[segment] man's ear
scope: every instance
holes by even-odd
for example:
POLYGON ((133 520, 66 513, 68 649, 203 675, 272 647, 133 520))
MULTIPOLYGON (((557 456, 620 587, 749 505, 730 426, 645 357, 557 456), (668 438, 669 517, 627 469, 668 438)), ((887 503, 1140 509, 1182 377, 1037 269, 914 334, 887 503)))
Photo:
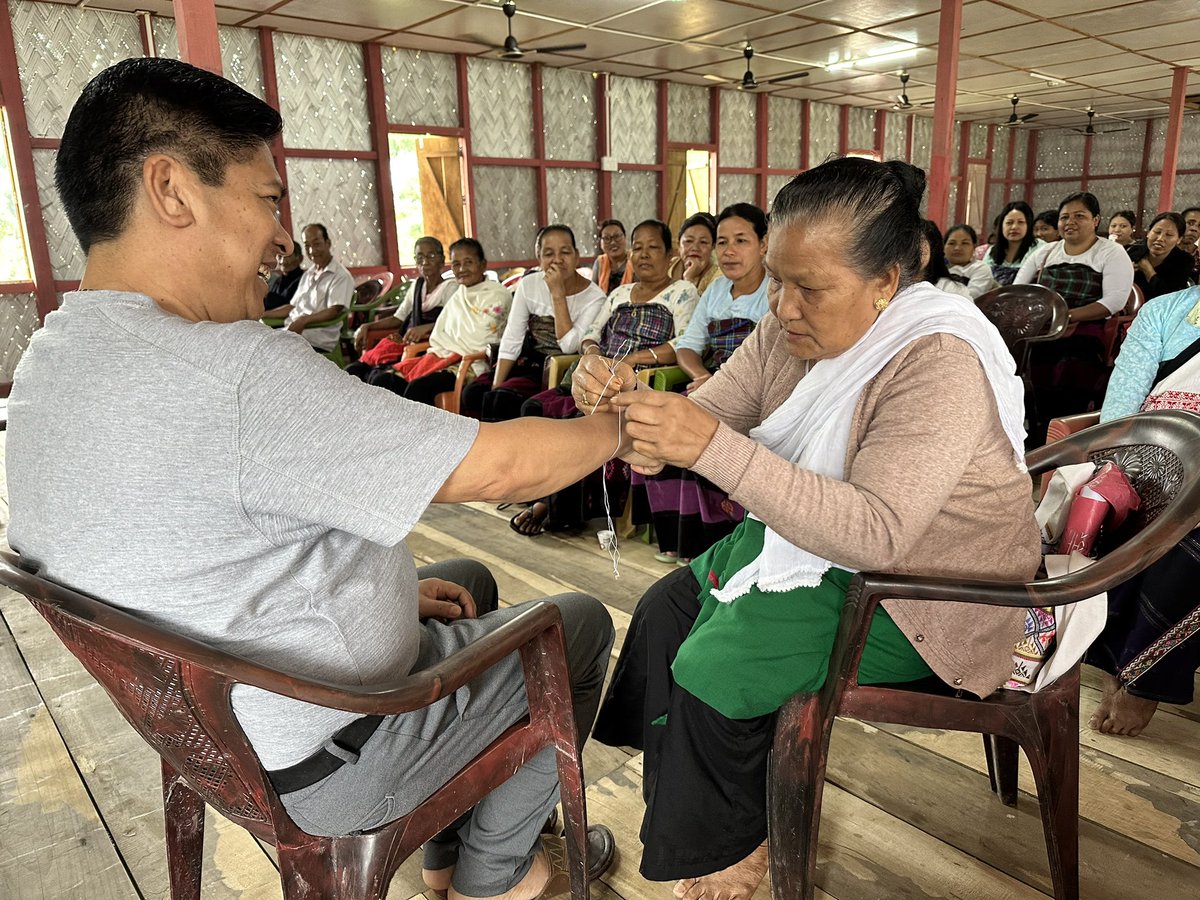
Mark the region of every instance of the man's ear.
POLYGON ((179 160, 164 154, 153 154, 146 159, 143 165, 143 186, 150 211, 161 223, 178 228, 187 227, 195 222, 195 176, 179 160))

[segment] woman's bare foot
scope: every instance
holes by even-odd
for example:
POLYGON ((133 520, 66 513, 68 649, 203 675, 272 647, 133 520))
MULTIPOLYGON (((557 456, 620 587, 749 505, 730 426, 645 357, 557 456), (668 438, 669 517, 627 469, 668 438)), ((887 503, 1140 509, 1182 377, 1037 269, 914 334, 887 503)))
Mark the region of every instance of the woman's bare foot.
POLYGON ((1103 731, 1102 726, 1111 713, 1114 699, 1120 689, 1120 682, 1114 675, 1104 672, 1103 679, 1104 688, 1102 700, 1089 718, 1089 727, 1095 731, 1103 731))
POLYGON ((545 845, 534 857, 531 865, 523 878, 507 892, 494 898, 471 898, 456 891, 451 884, 449 888, 448 900, 535 900, 543 894, 555 872, 555 867, 551 864, 545 845))
POLYGON ((743 860, 721 871, 693 879, 682 879, 674 886, 674 895, 682 900, 749 900, 762 882, 768 869, 768 847, 765 841, 743 860))
POLYGON ((1119 690, 1114 697, 1106 717, 1100 724, 1099 732, 1123 736, 1138 736, 1151 720, 1157 708, 1157 701, 1137 697, 1124 690, 1119 690))

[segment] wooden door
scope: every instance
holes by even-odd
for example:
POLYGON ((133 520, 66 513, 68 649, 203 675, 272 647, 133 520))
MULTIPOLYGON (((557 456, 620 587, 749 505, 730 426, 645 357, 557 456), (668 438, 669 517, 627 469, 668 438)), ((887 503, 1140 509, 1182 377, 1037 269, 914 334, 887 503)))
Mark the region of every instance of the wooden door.
POLYGON ((425 233, 438 238, 447 246, 465 235, 465 201, 461 141, 457 137, 423 136, 417 143, 416 150, 420 182, 420 192, 425 233))
POLYGON ((667 214, 665 220, 673 235, 677 235, 687 216, 687 189, 688 185, 687 152, 685 148, 669 148, 667 152, 667 214))

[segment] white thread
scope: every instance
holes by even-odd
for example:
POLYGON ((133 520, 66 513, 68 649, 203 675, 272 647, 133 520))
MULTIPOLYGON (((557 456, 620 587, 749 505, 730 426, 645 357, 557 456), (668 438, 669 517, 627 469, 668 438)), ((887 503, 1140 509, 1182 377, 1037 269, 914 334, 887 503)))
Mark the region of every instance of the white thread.
MULTIPOLYGON (((620 579, 619 569, 620 553, 617 533, 611 515, 611 510, 606 478, 602 474, 601 485, 607 528, 596 534, 602 548, 608 552, 613 563, 614 578, 620 579)), ((602 389, 589 415, 594 415, 604 395, 616 377, 616 367, 626 359, 635 349, 631 339, 626 339, 622 344, 616 357, 611 361, 609 378, 602 389)), ((619 454, 620 444, 621 410, 617 408, 618 428, 617 445, 609 459, 615 458, 619 454)))

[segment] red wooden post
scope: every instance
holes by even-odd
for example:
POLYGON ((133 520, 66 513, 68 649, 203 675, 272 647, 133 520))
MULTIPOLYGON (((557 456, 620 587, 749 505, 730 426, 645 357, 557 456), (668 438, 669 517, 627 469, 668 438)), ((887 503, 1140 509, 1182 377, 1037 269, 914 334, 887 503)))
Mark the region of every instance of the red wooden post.
POLYGON ((367 97, 371 134, 375 152, 376 184, 383 248, 383 262, 391 272, 399 272, 401 268, 390 168, 390 146, 385 92, 382 69, 381 46, 376 43, 364 43, 363 48, 367 82, 367 97))
POLYGON ((0 0, 0 95, 6 108, 10 130, 13 158, 36 287, 36 304, 39 322, 58 305, 53 269, 46 235, 32 154, 32 144, 28 127, 11 23, 8 0, 0 0))
POLYGON ((469 96, 466 57, 460 53, 455 55, 459 110, 460 114, 460 126, 463 130, 463 149, 465 160, 464 182, 467 196, 467 213, 464 230, 466 236, 474 236, 476 218, 472 156, 469 107, 469 96))
POLYGON ((539 228, 549 223, 549 216, 547 190, 547 172, 545 163, 544 114, 542 99, 542 64, 533 64, 531 74, 533 146, 533 155, 538 164, 535 173, 536 215, 539 228))
POLYGON ((1146 205, 1146 180, 1150 170, 1149 161, 1153 136, 1152 120, 1146 120, 1141 167, 1141 173, 1139 177, 1139 184, 1138 205, 1136 211, 1139 221, 1138 225, 1140 231, 1140 222, 1143 216, 1146 205))
POLYGON ((657 91, 657 114, 658 136, 657 161, 659 166, 659 191, 658 218, 664 218, 669 207, 667 165, 668 119, 667 111, 668 107, 668 93, 669 85, 666 80, 659 80, 657 91))
POLYGON ((801 138, 800 157, 798 171, 805 171, 809 168, 808 161, 809 156, 810 124, 810 101, 807 99, 802 100, 801 115, 801 138))
POLYGON ((768 97, 767 93, 760 93, 756 98, 756 165, 758 169, 758 174, 756 192, 756 203, 761 209, 766 209, 768 201, 767 193, 768 143, 768 130, 769 126, 768 97))
POLYGON ((1187 67, 1180 66, 1174 68, 1174 73, 1162 170, 1161 183, 1158 211, 1164 212, 1172 209, 1178 164, 1182 123, 1189 71, 1187 67))
MULTIPOLYGON (((602 160, 598 178, 598 222, 612 218, 612 172, 604 170, 603 159, 609 154, 608 127, 608 83, 609 75, 605 73, 597 78, 596 96, 597 112, 596 149, 597 160, 602 160)), ((593 241, 598 237, 592 236, 593 241)))
MULTIPOLYGON (((273 44, 273 29, 261 26, 258 30, 261 62, 266 102, 278 111, 280 106, 275 58, 273 44)), ((286 190, 288 179, 285 151, 281 132, 272 143, 271 150, 277 171, 286 190)), ((285 193, 280 206, 280 221, 284 228, 294 237, 289 196, 285 193)))
POLYGON ((941 227, 946 226, 953 145, 953 132, 959 53, 959 36, 961 28, 963 0, 942 0, 941 4, 936 82, 937 87, 935 103, 929 183, 928 216, 941 227))
POLYGON ((214 0, 172 0, 176 22, 181 60, 221 75, 223 71, 214 0))
MULTIPOLYGON (((956 207, 954 212, 954 222, 964 222, 966 217, 966 186, 967 163, 969 156, 970 122, 960 122, 959 130, 958 190, 956 196, 956 207)), ((952 224, 948 222, 946 227, 952 224)))

